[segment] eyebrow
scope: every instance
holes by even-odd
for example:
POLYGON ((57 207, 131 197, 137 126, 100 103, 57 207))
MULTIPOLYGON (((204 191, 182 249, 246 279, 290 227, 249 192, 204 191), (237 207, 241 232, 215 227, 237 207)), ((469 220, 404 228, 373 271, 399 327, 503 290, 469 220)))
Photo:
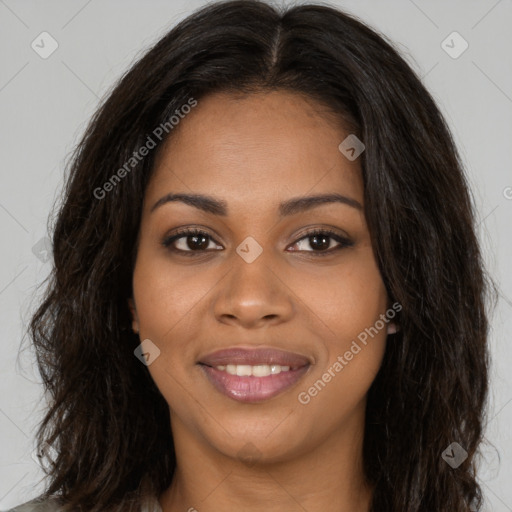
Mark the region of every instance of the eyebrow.
MULTIPOLYGON (((345 204, 359 210, 363 209, 362 205, 355 199, 336 193, 324 194, 292 198, 279 204, 279 213, 281 217, 293 215, 313 208, 322 205, 332 203, 340 203, 345 204)), ((220 216, 228 216, 228 207, 226 201, 202 194, 194 194, 170 193, 159 199, 152 207, 150 212, 154 211, 165 204, 172 202, 181 202, 194 207, 208 213, 220 216)))

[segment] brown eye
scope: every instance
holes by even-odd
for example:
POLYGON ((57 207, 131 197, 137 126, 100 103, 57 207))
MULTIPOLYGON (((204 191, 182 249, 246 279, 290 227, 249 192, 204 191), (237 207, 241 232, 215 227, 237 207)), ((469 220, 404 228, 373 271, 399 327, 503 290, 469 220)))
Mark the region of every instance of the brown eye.
POLYGON ((303 246, 308 246, 314 250, 308 250, 305 248, 293 249, 296 251, 302 251, 316 253, 315 255, 319 255, 330 254, 343 248, 353 246, 353 242, 347 238, 343 237, 332 231, 326 230, 318 230, 308 233, 294 244, 296 246, 300 244, 303 246), (333 241, 338 243, 338 246, 332 246, 333 241))
MULTIPOLYGON (((329 255, 339 250, 353 245, 352 241, 332 231, 326 230, 317 230, 308 233, 293 244, 300 247, 291 251, 306 252, 312 253, 318 256, 329 255), (308 250, 305 246, 309 246, 312 250, 308 250), (338 244, 333 246, 333 242, 338 244)), ((203 253, 213 249, 209 245, 215 242, 211 236, 206 232, 198 229, 187 229, 181 231, 166 238, 162 243, 165 247, 172 251, 186 255, 195 255, 192 253, 203 253)), ((221 246, 217 245, 218 250, 222 250, 221 246)))
POLYGON ((173 251, 185 253, 198 252, 202 252, 206 251, 213 240, 209 234, 203 231, 194 229, 183 230, 178 233, 166 238, 163 242, 163 245, 173 251), (179 241, 179 246, 175 243, 179 241))

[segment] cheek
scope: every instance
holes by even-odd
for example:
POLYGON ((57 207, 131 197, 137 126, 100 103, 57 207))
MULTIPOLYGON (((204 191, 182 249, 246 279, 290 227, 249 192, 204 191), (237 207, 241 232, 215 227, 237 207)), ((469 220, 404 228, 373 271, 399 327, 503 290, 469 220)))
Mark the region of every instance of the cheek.
MULTIPOLYGON (((385 350, 385 333, 379 333, 365 346, 357 341, 353 344, 349 342, 345 347, 338 346, 333 350, 327 363, 315 373, 297 395, 297 400, 301 409, 300 417, 313 421, 316 425, 321 424, 323 433, 337 430, 343 424, 349 424, 354 421, 358 424, 358 418, 364 417, 367 393, 373 382, 381 365, 385 350)), ((316 428, 310 435, 317 436, 316 428)))
POLYGON ((308 387, 301 389, 304 403, 309 400, 308 411, 321 416, 328 422, 338 419, 356 406, 365 396, 381 365, 385 350, 387 334, 387 323, 380 318, 387 310, 387 294, 378 269, 370 250, 359 254, 344 265, 331 268, 330 278, 322 281, 322 287, 317 279, 306 279, 303 290, 312 290, 305 299, 308 306, 307 310, 312 311, 311 319, 321 330, 322 345, 318 349, 318 359, 316 367, 306 383, 308 387), (331 405, 339 413, 333 415, 331 405))
MULTIPOLYGON (((194 367, 198 354, 198 346, 190 341, 201 338, 200 323, 196 321, 201 308, 207 298, 206 291, 215 285, 215 280, 207 275, 198 276, 192 269, 182 270, 171 269, 168 261, 143 247, 138 255, 133 277, 133 288, 139 324, 140 340, 149 339, 159 348, 159 355, 148 368, 153 380, 168 402, 174 405, 183 400, 183 384, 193 378, 194 367)), ((186 406, 181 415, 186 415, 187 410, 186 406)))
POLYGON ((312 275, 304 273, 301 277, 301 292, 304 301, 307 305, 306 312, 311 311, 311 320, 316 322, 322 332, 322 336, 329 347, 329 351, 336 350, 343 350, 346 344, 373 325, 386 310, 387 306, 387 293, 371 251, 363 250, 352 255, 341 265, 331 266, 328 273, 312 275))
POLYGON ((208 282, 209 277, 204 275, 200 278, 191 270, 177 271, 171 267, 165 258, 142 246, 138 255, 133 277, 133 288, 140 330, 140 339, 150 339, 160 350, 159 356, 148 366, 148 370, 157 387, 165 398, 172 410, 177 411, 182 419, 191 418, 195 409, 193 401, 188 400, 187 382, 194 377, 194 364, 197 354, 197 347, 190 341, 200 336, 197 319, 197 315, 202 303, 205 299, 206 286, 212 287, 216 281, 208 282))
POLYGON ((136 303, 141 335, 146 337, 164 342, 174 340, 173 334, 176 330, 183 331, 184 325, 192 319, 197 309, 205 298, 206 291, 214 286, 216 281, 211 273, 202 273, 200 278, 192 269, 172 269, 164 257, 157 257, 142 249, 138 256, 133 278, 134 299, 136 303))

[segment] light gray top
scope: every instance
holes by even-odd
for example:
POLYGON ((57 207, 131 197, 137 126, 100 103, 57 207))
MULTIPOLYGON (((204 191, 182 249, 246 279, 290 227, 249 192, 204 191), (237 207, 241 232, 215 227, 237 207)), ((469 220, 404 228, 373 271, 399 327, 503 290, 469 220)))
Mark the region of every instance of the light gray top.
MULTIPOLYGON (((58 512, 61 510, 56 499, 49 499, 42 502, 39 497, 17 506, 5 512, 58 512)), ((162 510, 157 499, 150 499, 144 505, 143 512, 162 512, 162 510)))

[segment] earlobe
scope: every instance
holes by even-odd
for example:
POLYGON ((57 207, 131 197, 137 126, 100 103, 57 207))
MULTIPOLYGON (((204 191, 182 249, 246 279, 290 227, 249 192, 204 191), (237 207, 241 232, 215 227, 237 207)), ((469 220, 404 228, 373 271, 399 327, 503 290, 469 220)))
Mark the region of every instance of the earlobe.
POLYGON ((387 334, 394 334, 400 330, 399 326, 395 323, 394 322, 390 322, 387 327, 387 334))
POLYGON ((128 305, 131 313, 132 323, 132 329, 136 335, 139 333, 139 324, 138 317, 135 305, 133 298, 129 298, 128 301, 128 305))

